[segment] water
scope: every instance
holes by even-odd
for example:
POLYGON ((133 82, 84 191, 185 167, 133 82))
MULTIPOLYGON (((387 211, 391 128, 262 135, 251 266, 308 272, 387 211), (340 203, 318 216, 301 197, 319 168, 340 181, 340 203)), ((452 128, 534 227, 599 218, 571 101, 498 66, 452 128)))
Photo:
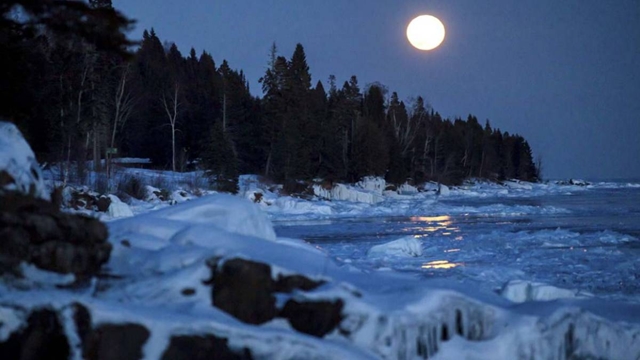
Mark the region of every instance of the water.
POLYGON ((274 222, 279 236, 305 239, 323 249, 339 262, 368 271, 396 271, 409 273, 422 278, 442 278, 489 290, 497 290, 507 281, 517 279, 547 283, 555 286, 591 292, 597 297, 640 303, 640 189, 622 188, 618 189, 590 189, 572 194, 514 198, 501 197, 440 199, 436 213, 425 212, 424 216, 396 217, 389 216, 346 218, 331 220, 309 220, 298 222, 274 222), (369 258, 366 251, 372 247, 405 236, 415 236, 423 241, 423 256, 413 258, 385 257, 369 258))

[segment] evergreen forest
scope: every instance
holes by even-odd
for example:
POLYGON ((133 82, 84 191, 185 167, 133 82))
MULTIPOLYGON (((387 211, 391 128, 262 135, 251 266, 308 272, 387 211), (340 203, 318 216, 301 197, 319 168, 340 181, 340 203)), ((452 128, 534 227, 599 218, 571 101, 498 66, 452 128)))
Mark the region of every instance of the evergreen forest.
POLYGON ((253 95, 243 71, 224 60, 216 60, 206 51, 181 54, 176 44, 162 41, 153 29, 144 32, 142 40, 134 45, 123 36, 132 23, 113 9, 110 0, 91 0, 86 6, 75 9, 27 8, 38 22, 32 25, 11 21, 10 4, 3 8, 0 30, 2 54, 10 54, 0 86, 0 115, 16 123, 22 130, 41 162, 73 164, 80 179, 85 177, 89 168, 106 172, 112 156, 150 158, 154 168, 177 171, 206 170, 219 189, 233 191, 237 185, 238 174, 259 174, 277 182, 317 179, 353 182, 367 175, 383 176, 390 183, 435 181, 447 184, 458 184, 469 178, 482 178, 497 181, 508 179, 535 181, 540 179, 540 166, 534 163, 530 146, 522 136, 501 131, 471 114, 466 118, 445 119, 420 96, 403 101, 400 95, 380 83, 360 84, 355 75, 345 81, 330 77, 325 82, 313 79, 302 44, 298 44, 290 57, 282 56, 273 43, 265 60, 268 68, 260 79, 262 96, 253 95), (61 14, 81 12, 89 16, 79 17, 95 24, 87 35, 75 30, 73 22, 50 23, 52 10, 61 14))

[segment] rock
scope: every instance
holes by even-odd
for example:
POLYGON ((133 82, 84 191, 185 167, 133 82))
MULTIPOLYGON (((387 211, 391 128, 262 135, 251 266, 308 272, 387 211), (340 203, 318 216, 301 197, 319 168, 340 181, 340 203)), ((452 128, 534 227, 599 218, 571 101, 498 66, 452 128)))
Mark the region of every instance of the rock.
POLYGON ((143 358, 142 347, 150 336, 150 332, 143 325, 128 323, 130 324, 109 324, 101 325, 90 333, 83 344, 83 358, 90 360, 137 360, 143 358))
POLYGON ((108 209, 111 204, 111 198, 103 195, 102 197, 101 195, 96 204, 99 212, 107 212, 108 209))
POLYGON ((79 279, 95 276, 99 271, 102 265, 108 261, 111 250, 111 244, 107 242, 108 233, 104 224, 95 219, 86 216, 63 213, 52 204, 46 201, 14 192, 0 196, 0 272, 13 272, 21 262, 30 263, 41 269, 64 274, 73 273, 79 279))
POLYGON ((31 313, 27 320, 26 328, 24 328, 11 334, 7 341, 0 343, 0 352, 2 359, 28 360, 49 359, 68 359, 70 356, 70 346, 60 322, 56 313, 49 309, 41 309, 31 313))
POLYGON ((268 265, 243 259, 232 259, 224 262, 219 268, 216 263, 212 268, 213 272, 212 276, 213 280, 212 303, 217 307, 244 322, 252 324, 260 324, 272 320, 277 314, 273 292, 273 282, 271 278, 271 270, 268 265))
POLYGON ((83 190, 79 191, 72 190, 70 203, 68 205, 74 209, 79 210, 84 209, 93 210, 96 206, 99 200, 96 194, 92 194, 83 190))
POLYGON ((308 291, 312 290, 325 283, 322 281, 314 281, 307 278, 301 275, 295 275, 285 276, 279 275, 278 279, 275 283, 274 288, 274 292, 289 293, 297 289, 301 290, 308 291))
POLYGON ((246 348, 239 352, 234 352, 229 348, 227 339, 221 338, 211 335, 197 335, 195 336, 173 336, 170 341, 169 345, 162 356, 162 360, 202 360, 217 359, 224 360, 247 359, 252 359, 251 353, 246 348))
POLYGON ((193 288, 184 288, 181 290, 181 294, 184 296, 191 296, 196 294, 196 290, 193 288))
POLYGON ((314 336, 321 337, 332 331, 339 325, 342 320, 342 309, 344 304, 342 300, 332 301, 313 301, 299 302, 295 300, 288 300, 280 314, 280 316, 288 319, 292 327, 298 331, 314 336))
POLYGON ((212 281, 213 285, 212 296, 212 304, 242 321, 251 324, 261 324, 271 320, 277 316, 278 312, 276 305, 275 293, 290 293, 295 290, 310 291, 323 284, 323 281, 314 281, 302 275, 278 276, 277 281, 272 280, 271 269, 269 265, 253 261, 235 258, 224 261, 221 266, 216 259, 207 263, 212 270, 212 281))

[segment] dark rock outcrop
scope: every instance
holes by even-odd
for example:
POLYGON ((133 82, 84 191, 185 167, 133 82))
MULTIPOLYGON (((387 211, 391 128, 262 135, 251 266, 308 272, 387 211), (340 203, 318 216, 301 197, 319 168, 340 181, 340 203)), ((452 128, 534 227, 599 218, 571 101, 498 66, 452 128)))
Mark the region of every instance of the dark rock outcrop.
POLYGON ((294 300, 288 300, 281 312, 280 316, 287 319, 293 328, 300 332, 319 337, 322 337, 336 328, 342 320, 342 309, 344 304, 342 300, 330 301, 313 301, 301 302, 294 300))
POLYGON ((63 274, 72 273, 81 280, 97 274, 103 264, 107 262, 111 251, 111 246, 107 241, 107 227, 98 220, 86 216, 63 213, 53 204, 47 201, 14 192, 3 194, 0 199, 0 272, 16 272, 17 267, 21 261, 33 264, 39 268, 63 274))
POLYGON ((150 335, 149 330, 142 325, 129 323, 130 324, 104 324, 91 331, 83 344, 83 358, 90 360, 137 360, 142 358, 142 348, 150 335))
POLYGON ((288 300, 281 312, 276 306, 275 293, 282 293, 287 294, 296 291, 311 291, 325 282, 312 280, 302 275, 278 276, 277 280, 272 279, 270 265, 243 259, 234 258, 224 261, 220 266, 218 260, 210 261, 209 265, 212 269, 212 304, 244 322, 252 324, 261 324, 277 317, 282 317, 288 319, 293 328, 301 332, 315 336, 322 337, 336 328, 342 320, 343 301, 310 301, 288 300))
POLYGON ((27 360, 68 359, 70 355, 70 346, 56 312, 49 309, 43 309, 32 312, 28 317, 26 327, 11 334, 8 340, 0 343, 0 354, 2 359, 27 360))
POLYGON ((233 360, 252 359, 250 351, 246 348, 238 352, 231 350, 228 345, 228 340, 211 335, 197 335, 195 336, 173 336, 170 341, 169 345, 162 356, 162 360, 233 360))
POLYGON ((110 198, 106 196, 102 196, 97 200, 96 204, 97 210, 100 212, 107 212, 111 203, 111 198, 110 198))
POLYGON ((213 284, 212 299, 213 305, 230 314, 244 322, 252 324, 260 324, 272 320, 277 314, 275 303, 273 281, 271 277, 271 270, 268 265, 243 259, 232 259, 224 262, 219 269, 215 263, 212 267, 213 271, 213 284))

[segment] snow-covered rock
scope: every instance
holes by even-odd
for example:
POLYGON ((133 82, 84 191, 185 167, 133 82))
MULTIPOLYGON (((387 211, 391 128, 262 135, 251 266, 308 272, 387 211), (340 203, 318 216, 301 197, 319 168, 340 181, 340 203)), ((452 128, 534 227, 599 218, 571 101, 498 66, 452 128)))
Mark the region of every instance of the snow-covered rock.
POLYGON ((387 243, 374 246, 367 251, 367 256, 372 257, 394 256, 398 257, 416 257, 422 255, 422 242, 412 236, 408 236, 387 243))
POLYGON ((107 211, 108 215, 113 218, 117 218, 130 217, 134 216, 133 212, 127 204, 122 202, 117 196, 113 195, 107 195, 111 201, 107 211))
POLYGON ((49 199, 49 195, 45 187, 41 171, 34 154, 31 148, 15 125, 7 122, 0 121, 0 192, 4 191, 15 191, 47 200, 49 199))
POLYGON ((520 303, 531 301, 548 301, 560 299, 585 298, 591 297, 591 294, 579 290, 559 288, 548 284, 518 280, 512 280, 505 284, 501 291, 501 295, 513 302, 520 303))

